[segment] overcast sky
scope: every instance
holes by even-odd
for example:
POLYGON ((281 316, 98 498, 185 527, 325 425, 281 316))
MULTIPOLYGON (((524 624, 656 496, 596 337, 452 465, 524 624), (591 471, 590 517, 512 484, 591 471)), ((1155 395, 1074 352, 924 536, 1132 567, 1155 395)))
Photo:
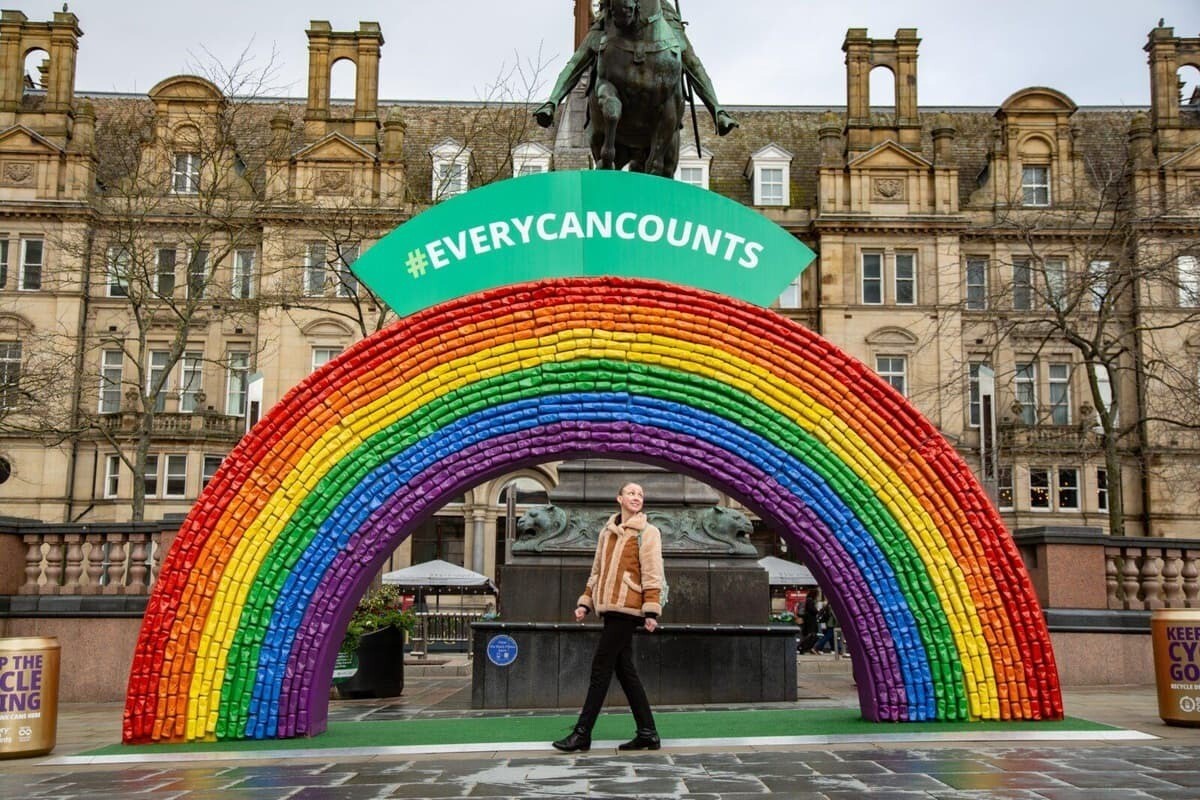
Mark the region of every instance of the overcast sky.
MULTIPOLYGON (((982 3, 965 0, 833 0, 680 0, 693 44, 709 69, 723 102, 733 105, 845 105, 845 78, 841 46, 847 27, 866 27, 873 38, 890 38, 898 27, 917 27, 922 43, 918 54, 920 105, 998 105, 1011 93, 1028 85, 1046 85, 1064 92, 1080 105, 1147 105, 1150 96, 1144 43, 1161 16, 1181 36, 1200 36, 1200 0, 1040 0, 1004 0, 982 3)), ((354 30, 361 19, 380 22, 386 41, 381 62, 380 99, 481 99, 499 76, 519 63, 544 62, 541 83, 550 84, 572 49, 573 0, 435 0, 71 0, 84 34, 78 61, 78 90, 144 92, 160 80, 212 56, 228 64, 249 46, 261 67, 274 48, 278 70, 273 86, 278 94, 302 97, 306 91, 306 29, 310 19, 330 20, 335 30, 354 30)), ((62 0, 10 0, 5 6, 22 9, 31 20, 43 20, 62 7, 62 0)), ((350 94, 350 69, 335 74, 334 96, 350 94)), ((1193 70, 1188 77, 1193 86, 1200 75, 1193 70)))

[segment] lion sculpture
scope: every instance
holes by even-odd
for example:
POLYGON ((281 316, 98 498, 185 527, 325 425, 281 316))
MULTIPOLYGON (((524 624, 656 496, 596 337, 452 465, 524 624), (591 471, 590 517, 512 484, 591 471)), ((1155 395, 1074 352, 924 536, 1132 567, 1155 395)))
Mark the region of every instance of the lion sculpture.
MULTIPOLYGON (((750 538, 752 524, 743 512, 723 507, 712 507, 698 511, 649 512, 648 520, 662 531, 663 549, 668 552, 757 555, 750 538)), ((529 509, 517 521, 517 539, 513 546, 513 552, 581 551, 590 552, 594 549, 598 532, 610 516, 608 512, 569 511, 554 505, 544 505, 529 509)))

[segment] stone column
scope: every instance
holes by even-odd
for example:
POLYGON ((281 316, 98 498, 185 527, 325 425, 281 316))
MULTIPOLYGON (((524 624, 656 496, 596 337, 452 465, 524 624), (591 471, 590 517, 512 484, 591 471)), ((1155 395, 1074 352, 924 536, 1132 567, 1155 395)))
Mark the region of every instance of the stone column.
POLYGON ((14 112, 18 110, 24 87, 24 66, 21 48, 21 38, 22 28, 27 19, 24 13, 14 10, 5 10, 0 13, 0 111, 14 112))

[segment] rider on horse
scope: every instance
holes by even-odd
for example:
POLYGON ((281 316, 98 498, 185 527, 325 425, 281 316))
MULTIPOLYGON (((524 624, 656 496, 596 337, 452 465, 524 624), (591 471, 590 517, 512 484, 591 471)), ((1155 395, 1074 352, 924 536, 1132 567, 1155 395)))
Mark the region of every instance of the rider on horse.
MULTIPOLYGON (((556 108, 589 68, 593 67, 603 44, 608 2, 602 0, 594 22, 589 31, 587 37, 562 70, 548 100, 533 113, 541 127, 550 127, 553 123, 556 108)), ((708 74, 685 34, 684 25, 674 4, 667 0, 661 0, 662 18, 674 32, 680 45, 683 68, 690 80, 695 92, 713 117, 719 135, 723 136, 739 125, 720 105, 708 74)))

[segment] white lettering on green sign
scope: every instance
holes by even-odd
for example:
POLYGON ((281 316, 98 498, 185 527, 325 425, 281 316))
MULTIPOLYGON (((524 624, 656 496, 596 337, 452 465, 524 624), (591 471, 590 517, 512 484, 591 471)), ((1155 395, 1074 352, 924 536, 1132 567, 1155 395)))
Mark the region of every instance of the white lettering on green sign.
POLYGON ((698 287, 763 305, 771 303, 812 261, 815 254, 795 237, 759 213, 712 192, 662 178, 621 172, 588 171, 551 173, 524 177, 484 187, 440 203, 396 229, 364 254, 352 267, 357 276, 401 316, 458 296, 499 286, 552 277, 591 276, 639 277, 698 287))

